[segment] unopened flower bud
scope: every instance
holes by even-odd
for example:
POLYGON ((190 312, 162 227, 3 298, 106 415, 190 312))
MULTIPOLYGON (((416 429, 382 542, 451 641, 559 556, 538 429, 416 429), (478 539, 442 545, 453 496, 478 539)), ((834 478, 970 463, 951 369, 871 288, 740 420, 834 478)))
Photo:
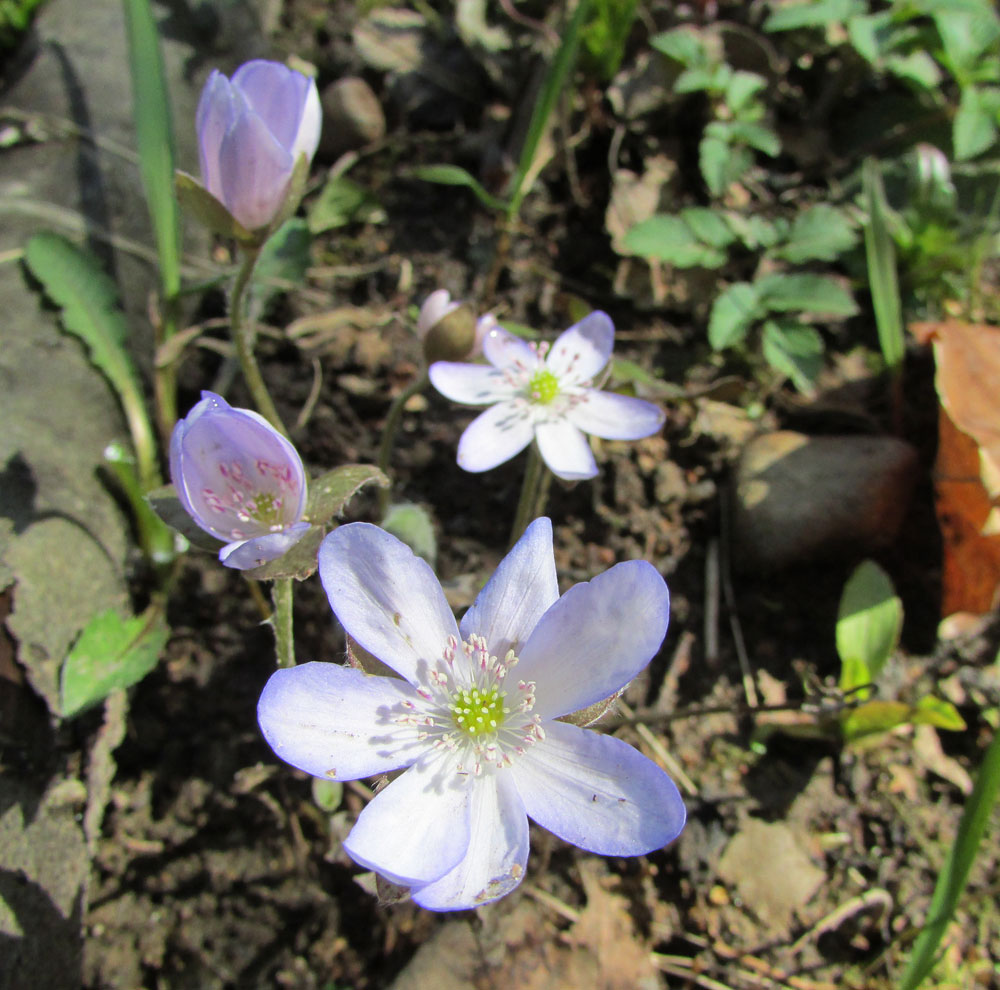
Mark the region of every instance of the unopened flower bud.
POLYGON ((277 62, 254 60, 239 67, 230 80, 215 69, 205 84, 198 107, 196 122, 203 185, 249 232, 265 228, 276 218, 286 198, 296 162, 302 154, 311 161, 319 142, 322 112, 315 81, 277 62))
POLYGON ((432 293, 422 305, 417 324, 417 332, 423 341, 425 358, 430 363, 441 360, 455 361, 469 358, 473 352, 477 339, 475 314, 468 305, 458 300, 452 300, 447 290, 440 289, 432 293))

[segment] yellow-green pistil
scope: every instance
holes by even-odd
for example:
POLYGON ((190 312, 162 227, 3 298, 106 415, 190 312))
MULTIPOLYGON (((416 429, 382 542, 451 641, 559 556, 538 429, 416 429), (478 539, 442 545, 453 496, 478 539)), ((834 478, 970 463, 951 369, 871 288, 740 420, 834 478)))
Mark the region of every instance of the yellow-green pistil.
POLYGON ((510 712, 503 704, 506 694, 495 686, 485 690, 474 688, 460 690, 453 695, 450 707, 455 725, 472 739, 496 732, 503 724, 505 715, 510 712))
POLYGON ((556 375, 548 369, 543 367, 533 374, 528 385, 529 393, 534 401, 544 404, 552 402, 559 393, 559 381, 556 375))

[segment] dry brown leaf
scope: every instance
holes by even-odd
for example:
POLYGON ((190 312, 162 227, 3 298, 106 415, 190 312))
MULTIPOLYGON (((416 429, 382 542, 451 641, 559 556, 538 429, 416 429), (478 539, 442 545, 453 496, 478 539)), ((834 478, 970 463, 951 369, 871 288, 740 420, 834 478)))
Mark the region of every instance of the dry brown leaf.
POLYGON ((952 321, 917 324, 910 328, 921 343, 933 342, 937 370, 936 385, 940 401, 938 454, 935 468, 936 510, 942 534, 942 617, 959 612, 982 614, 995 608, 1000 587, 1000 467, 1000 328, 952 321))

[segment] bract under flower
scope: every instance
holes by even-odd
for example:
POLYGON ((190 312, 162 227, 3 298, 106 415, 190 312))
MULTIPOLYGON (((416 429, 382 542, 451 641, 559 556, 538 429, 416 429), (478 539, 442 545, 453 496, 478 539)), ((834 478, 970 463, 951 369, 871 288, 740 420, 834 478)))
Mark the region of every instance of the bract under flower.
POLYGON ((307 484, 303 463, 293 445, 255 411, 234 408, 217 394, 203 390, 201 401, 174 427, 170 448, 170 474, 184 508, 201 528, 228 544, 220 550, 220 561, 231 568, 250 569, 284 555, 311 526, 301 518, 306 506, 307 484))
POLYGON ((608 315, 597 310, 561 334, 552 347, 531 344, 503 330, 494 323, 485 334, 482 348, 489 365, 437 361, 429 370, 431 381, 442 394, 462 404, 491 406, 468 426, 459 442, 458 465, 471 472, 486 471, 506 461, 535 441, 546 464, 557 476, 566 480, 586 479, 597 475, 597 466, 584 433, 608 439, 633 440, 654 434, 663 424, 664 412, 653 403, 592 388, 593 378, 609 363, 615 331, 608 315))
POLYGON ((304 155, 311 161, 319 142, 322 112, 315 81, 277 62, 255 60, 242 65, 229 80, 215 69, 205 84, 198 107, 196 121, 203 185, 248 230, 257 230, 270 224, 283 204, 298 156, 304 155))
POLYGON ((362 812, 343 846, 355 861, 412 890, 415 902, 430 910, 456 910, 488 903, 512 891, 524 876, 528 850, 528 817, 567 841, 599 854, 624 856, 648 853, 675 839, 685 824, 685 809, 675 785, 662 770, 624 742, 555 719, 615 693, 648 663, 662 642, 668 622, 669 596, 661 575, 645 561, 625 562, 558 597, 550 520, 538 519, 525 532, 458 625, 429 566, 393 536, 362 522, 343 526, 326 537, 318 554, 321 578, 335 612, 352 638, 396 671, 401 678, 380 677, 331 663, 311 663, 272 674, 259 701, 258 716, 264 736, 281 758, 315 776, 343 780, 404 769, 362 812))

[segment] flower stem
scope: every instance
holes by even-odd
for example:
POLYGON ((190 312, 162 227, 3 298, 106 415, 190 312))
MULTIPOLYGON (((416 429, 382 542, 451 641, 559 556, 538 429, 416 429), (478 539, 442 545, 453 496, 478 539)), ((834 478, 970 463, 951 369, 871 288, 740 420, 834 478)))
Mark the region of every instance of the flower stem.
POLYGON ((252 274, 259 255, 259 249, 245 249, 242 263, 236 275, 230 298, 230 316, 231 332, 237 351, 244 379, 257 409, 269 422, 287 438, 289 434, 276 408, 264 381, 254 354, 255 329, 251 323, 245 319, 247 307, 247 296, 252 274))
POLYGON ((538 518, 544 511, 552 476, 541 456, 536 443, 532 443, 529 450, 524 479, 510 538, 510 546, 513 546, 524 532, 533 519, 538 518))
MULTIPOLYGON (((383 429, 377 465, 382 472, 391 477, 389 465, 399 423, 406 402, 413 396, 424 390, 430 382, 426 369, 394 399, 389 409, 383 429)), ((388 508, 391 496, 391 488, 380 489, 379 496, 380 512, 384 515, 388 508)))
POLYGON ((278 668, 290 668, 296 665, 293 632, 293 577, 276 578, 272 585, 272 599, 274 608, 272 616, 272 621, 276 643, 277 661, 278 668))

